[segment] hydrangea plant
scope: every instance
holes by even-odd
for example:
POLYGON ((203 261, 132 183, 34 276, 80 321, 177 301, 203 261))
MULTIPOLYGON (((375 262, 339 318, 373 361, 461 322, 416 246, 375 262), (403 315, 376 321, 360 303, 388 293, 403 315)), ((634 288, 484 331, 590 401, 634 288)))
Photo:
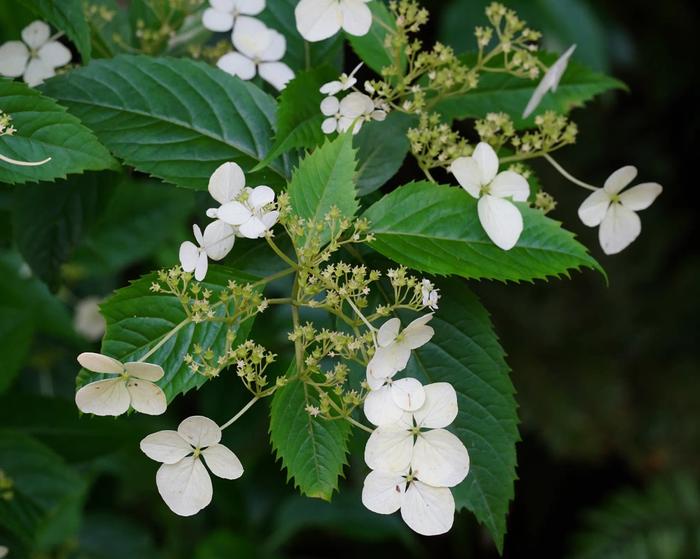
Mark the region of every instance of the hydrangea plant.
MULTIPOLYGON (((459 57, 449 46, 417 39, 431 13, 416 0, 279 0, 171 1, 138 23, 132 36, 116 32, 121 9, 76 1, 49 10, 0 50, 0 182, 19 185, 93 171, 105 176, 151 176, 173 186, 208 193, 210 208, 193 223, 194 240, 181 238, 178 260, 117 290, 99 305, 106 324, 100 353, 80 353, 75 403, 84 415, 163 414, 172 401, 228 375, 237 377, 249 403, 227 417, 213 417, 207 410, 144 438, 140 446, 146 457, 161 463, 154 482, 166 505, 177 515, 193 516, 213 501, 211 475, 245 484, 245 453, 235 454, 220 442, 225 431, 235 441, 236 421, 259 401, 269 405, 270 447, 301 494, 330 501, 347 469, 350 437, 365 441, 362 502, 373 513, 399 515, 418 534, 435 535, 450 531, 456 511, 467 509, 489 530, 500 550, 516 474, 517 406, 502 349, 485 310, 468 286, 474 280, 542 281, 588 267, 605 275, 603 268, 563 225, 547 215, 557 206, 549 190, 561 186, 542 184, 531 164, 537 158, 552 166, 566 182, 589 191, 577 211, 583 226, 599 227, 600 246, 608 256, 627 248, 642 232, 638 212, 650 206, 663 188, 652 181, 628 188, 638 173, 631 165, 613 172, 602 186, 575 178, 551 155, 576 143, 578 131, 570 112, 597 95, 623 85, 576 62, 575 44, 560 56, 540 50, 541 35, 511 10, 496 2, 486 8, 488 26, 473 28, 473 51, 459 57), (251 327, 279 308, 287 309, 286 348, 266 348, 250 337, 251 327)), ((89 332, 103 333, 91 310, 89 332)))

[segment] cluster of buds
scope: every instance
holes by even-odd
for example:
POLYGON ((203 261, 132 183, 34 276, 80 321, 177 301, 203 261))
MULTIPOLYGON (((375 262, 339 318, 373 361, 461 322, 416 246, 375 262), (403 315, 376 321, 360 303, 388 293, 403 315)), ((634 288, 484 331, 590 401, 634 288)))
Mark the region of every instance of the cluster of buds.
POLYGON ((3 135, 12 136, 16 132, 16 128, 11 124, 12 120, 12 117, 4 112, 0 111, 0 136, 5 136, 3 135))
POLYGON ((265 372, 269 365, 275 361, 277 356, 273 353, 268 351, 262 346, 250 340, 247 340, 236 348, 227 352, 226 358, 229 363, 235 365, 237 375, 248 389, 252 393, 258 397, 264 397, 269 395, 280 386, 283 386, 287 381, 285 376, 278 377, 274 385, 268 387, 269 381, 265 372))
POLYGON ((412 153, 421 168, 429 170, 438 167, 448 168, 456 158, 472 155, 473 147, 456 131, 451 128, 447 123, 441 122, 439 114, 435 113, 428 114, 424 113, 420 117, 418 127, 408 129, 407 135, 412 153))
POLYGON ((84 12, 87 20, 90 22, 91 26, 98 29, 111 22, 117 14, 116 10, 110 8, 106 5, 99 3, 84 3, 84 12))

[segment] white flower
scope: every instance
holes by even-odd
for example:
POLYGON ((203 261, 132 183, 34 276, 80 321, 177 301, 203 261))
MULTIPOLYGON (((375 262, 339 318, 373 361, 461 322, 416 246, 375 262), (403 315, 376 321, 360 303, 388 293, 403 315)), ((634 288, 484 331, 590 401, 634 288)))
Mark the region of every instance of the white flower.
POLYGON ((529 184, 523 176, 512 171, 504 171, 498 174, 499 160, 492 146, 480 141, 471 157, 460 157, 453 162, 450 169, 461 186, 472 196, 478 200, 477 209, 480 222, 490 239, 503 250, 510 250, 517 242, 523 229, 523 221, 519 210, 509 199, 518 202, 526 201, 529 194, 529 184))
POLYGON ((362 36, 368 33, 372 23, 372 13, 366 4, 371 0, 302 0, 296 6, 295 13, 297 29, 304 39, 313 42, 320 41, 335 35, 341 28, 350 35, 362 36))
POLYGON ((203 235, 198 225, 193 225, 194 236, 199 246, 187 240, 181 244, 179 252, 180 263, 185 272, 194 272, 194 277, 198 282, 205 279, 208 268, 208 259, 218 261, 224 258, 234 246, 235 234, 234 228, 220 220, 218 220, 206 226, 203 235))
POLYGON ((211 7, 206 9, 203 14, 202 23, 204 27, 212 31, 219 32, 224 32, 229 31, 234 28, 234 24, 239 15, 252 16, 260 14, 265 8, 265 0, 208 0, 211 7))
POLYGON ((605 182, 603 187, 590 194, 584 201, 578 210, 578 214, 582 222, 589 227, 599 226, 599 241, 604 252, 609 255, 615 254, 623 250, 637 238, 641 231, 641 222, 636 212, 648 208, 662 191, 662 186, 657 183, 645 183, 637 185, 623 192, 621 191, 633 181, 637 174, 637 169, 633 166, 625 166, 612 173, 605 182))
POLYGON ((362 62, 356 66, 348 76, 346 73, 341 74, 338 80, 334 80, 326 83, 320 88, 320 92, 327 95, 335 95, 341 91, 345 91, 352 88, 357 82, 355 75, 359 70, 363 64, 362 62))
POLYGON ((439 289, 436 289, 431 281, 427 279, 423 279, 421 285, 422 305, 436 311, 438 308, 438 301, 440 297, 439 293, 439 289))
POLYGON ((8 556, 9 550, 6 546, 4 546, 0 545, 0 559, 4 559, 3 558, 8 556))
POLYGON ((70 50, 50 36, 50 27, 44 22, 37 20, 25 27, 21 33, 22 41, 9 41, 0 46, 0 75, 7 77, 14 78, 22 76, 24 81, 30 86, 37 86, 45 80, 55 75, 55 69, 68 64, 72 58, 70 50))
POLYGON ((78 302, 75 307, 74 324, 75 330, 85 338, 91 341, 99 340, 105 332, 105 321, 99 310, 99 305, 102 301, 102 298, 91 296, 83 299, 78 302))
POLYGON ((224 479, 238 479, 244 472, 240 461, 234 453, 220 443, 222 432, 215 422, 203 416, 192 416, 182 421, 176 431, 170 430, 160 431, 147 436, 140 442, 140 448, 149 458, 162 463, 156 475, 156 482, 160 495, 171 510, 181 516, 192 516, 207 506, 211 501, 213 493, 211 479, 202 462, 206 464, 213 474, 224 479))
POLYGON ((80 354, 77 359, 81 366, 92 372, 117 376, 116 378, 97 381, 80 388, 75 396, 76 405, 82 412, 103 416, 117 416, 126 412, 130 406, 139 412, 150 415, 159 415, 165 412, 167 403, 163 390, 154 383, 164 377, 164 370, 158 365, 142 362, 131 362, 123 363, 113 358, 97 353, 86 352, 80 354))
POLYGON ((368 420, 376 426, 388 425, 400 420, 405 411, 414 411, 420 408, 425 403, 425 393, 423 387, 419 381, 413 378, 405 378, 394 381, 390 376, 379 380, 368 372, 367 379, 371 389, 366 396, 364 403, 364 412, 368 420))
POLYGON ((463 444, 456 436, 445 429, 455 418, 458 412, 456 393, 449 383, 433 383, 424 387, 425 403, 421 408, 413 412, 405 412, 399 421, 392 425, 377 427, 369 438, 365 451, 365 461, 372 470, 365 480, 362 495, 362 502, 368 509, 381 514, 391 514, 400 509, 402 517, 409 527, 422 535, 435 535, 447 532, 452 526, 455 508, 454 500, 449 489, 462 482, 469 472, 469 455, 463 444))
POLYGON ((240 16, 236 22, 232 36, 233 44, 238 52, 231 52, 221 57, 217 63, 218 67, 228 73, 248 81, 258 74, 277 89, 281 91, 294 76, 294 72, 287 65, 280 61, 284 56, 286 49, 286 41, 284 36, 275 30, 268 28, 265 24, 254 18, 244 16, 240 16))
POLYGON ((320 107, 323 115, 327 117, 322 124, 322 131, 327 134, 335 132, 345 132, 352 127, 352 134, 358 134, 364 122, 371 120, 383 121, 386 117, 386 111, 376 108, 374 101, 363 93, 353 91, 339 101, 335 96, 326 97, 322 102, 320 107))
POLYGON ((523 113, 523 118, 527 118, 536 110, 545 94, 549 91, 555 92, 562 77, 567 67, 570 58, 577 46, 574 44, 563 54, 556 61, 547 71, 533 93, 523 113))
POLYGON ((367 377, 370 388, 381 386, 386 378, 391 377, 406 367, 410 358, 411 350, 416 349, 427 343, 434 334, 434 329, 426 324, 432 319, 433 314, 427 314, 412 321, 404 330, 400 331, 400 320, 396 318, 389 319, 380 327, 377 333, 377 347, 374 355, 367 366, 367 377))

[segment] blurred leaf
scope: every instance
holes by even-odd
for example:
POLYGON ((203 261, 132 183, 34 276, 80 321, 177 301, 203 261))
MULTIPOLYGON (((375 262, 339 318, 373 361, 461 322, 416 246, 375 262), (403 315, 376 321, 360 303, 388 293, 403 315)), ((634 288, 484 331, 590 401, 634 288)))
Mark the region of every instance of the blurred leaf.
MULTIPOLYGON (((346 33, 346 36, 355 52, 364 63, 377 73, 381 75, 382 68, 392 65, 394 62, 390 57, 384 45, 387 34, 387 28, 396 29, 396 23, 394 17, 384 3, 380 1, 369 2, 367 6, 371 9, 373 17, 372 25, 368 33, 363 36, 357 36, 346 33)), ((406 60, 404 55, 401 61, 402 65, 405 65, 406 60)))
POLYGON ((641 558, 660 559, 692 559, 700 556, 700 485, 696 479, 681 474, 672 478, 657 480, 643 491, 625 490, 618 493, 597 509, 589 511, 584 522, 585 527, 575 538, 575 550, 571 557, 577 559, 637 559, 641 558))
MULTIPOLYGON (((213 171, 224 162, 235 160, 246 172, 266 157, 271 147, 274 125, 275 101, 254 85, 200 62, 184 59, 121 55, 113 59, 96 61, 88 66, 51 80, 43 86, 45 92, 63 103, 86 123, 109 148, 128 165, 178 186, 204 190, 213 171)), ((289 174, 289 162, 285 157, 259 172, 246 176, 249 184, 283 185, 289 174)))
POLYGON ((568 275, 569 270, 584 267, 604 272, 600 266, 588 253, 585 247, 576 241, 573 234, 561 228, 559 223, 545 216, 541 211, 518 204, 523 217, 524 229, 515 247, 508 251, 503 251, 491 242, 480 224, 477 213, 477 201, 460 189, 423 182, 407 184, 392 192, 373 205, 362 215, 370 221, 375 238, 370 246, 396 262, 417 270, 442 275, 459 275, 466 278, 508 280, 546 279, 551 276, 568 275))
POLYGON ((162 556, 157 551, 151 536, 145 527, 124 517, 109 513, 93 513, 87 515, 84 519, 78 539, 78 549, 72 557, 79 559, 156 559, 162 556))
MULTIPOLYGON (((318 394, 307 388, 305 384, 297 380, 291 380, 287 385, 277 390, 272 399, 270 415, 270 439, 278 459, 282 460, 283 467, 287 469, 287 481, 294 479, 294 485, 304 495, 330 501, 334 491, 338 489, 338 480, 346 463, 347 443, 350 432, 350 424, 346 421, 330 421, 312 417, 306 410, 306 406, 319 406, 318 394)), ((286 376, 290 377, 295 374, 296 368, 293 362, 286 376)))
POLYGON ((89 23, 92 35, 93 51, 93 56, 97 58, 110 58, 126 51, 133 47, 133 35, 129 20, 128 11, 115 0, 90 0, 90 6, 94 6, 97 12, 89 19, 89 23), (104 10, 110 16, 106 18, 100 16, 100 10, 104 10))
POLYGON ((87 170, 101 170, 116 167, 117 163, 95 137, 92 131, 82 125, 76 117, 67 113, 65 108, 23 83, 0 78, 0 106, 4 112, 10 115, 17 132, 12 136, 0 136, 0 153, 14 159, 24 161, 41 161, 51 156, 51 161, 41 166, 27 167, 0 162, 0 182, 19 184, 27 182, 52 181, 58 178, 65 178, 67 174, 81 173, 87 170))
POLYGON ((509 503, 513 499, 516 474, 516 444, 519 440, 517 408, 504 352, 493 329, 488 313, 462 281, 446 280, 437 284, 441 293, 440 308, 430 324, 435 330, 435 335, 429 343, 416 350, 409 366, 410 373, 426 382, 449 382, 457 391, 459 412, 452 427, 468 449, 470 460, 470 471, 465 481, 453 489, 457 509, 467 508, 487 527, 500 552, 503 547, 509 503))
MULTIPOLYGON (((155 272, 132 282, 129 286, 118 290, 101 305, 101 311, 107 322, 101 352, 123 361, 136 360, 158 344, 163 344, 149 357, 148 362, 161 365, 165 372, 164 378, 158 383, 164 391, 169 402, 177 396, 204 384, 207 378, 202 375, 192 373, 184 360, 186 355, 193 353, 196 344, 205 349, 211 348, 217 356, 223 352, 227 332, 236 330, 236 326, 220 322, 206 322, 194 323, 184 310, 177 296, 167 293, 153 293, 149 287, 158 280, 155 272)), ((205 281, 200 282, 201 287, 212 291, 212 304, 218 301, 218 296, 231 280, 248 282, 255 279, 231 269, 218 265, 210 265, 205 281)), ((233 346, 245 340, 254 320, 249 319, 238 327, 237 338, 233 346)), ((77 380, 78 387, 103 377, 82 369, 77 380)), ((215 311, 217 316, 225 316, 225 309, 220 304, 215 311)), ((233 302, 229 301, 229 311, 233 312, 233 302)))
POLYGON ((0 524, 18 537, 26 546, 38 549, 46 549, 69 538, 78 531, 82 504, 86 488, 85 482, 52 451, 29 437, 7 431, 0 431, 0 469, 13 481, 13 496, 8 500, 0 498, 0 524))
POLYGON ((247 559, 270 557, 270 555, 264 552, 256 542, 245 537, 227 530, 219 530, 208 534, 204 540, 198 544, 195 554, 194 559, 220 559, 224 558, 247 559))

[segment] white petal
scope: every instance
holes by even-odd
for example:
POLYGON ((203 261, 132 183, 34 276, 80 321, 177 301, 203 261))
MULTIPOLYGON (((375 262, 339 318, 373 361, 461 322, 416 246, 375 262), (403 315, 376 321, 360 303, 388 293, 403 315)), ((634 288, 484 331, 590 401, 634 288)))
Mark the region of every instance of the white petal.
POLYGON ((475 149, 472 155, 473 159, 476 161, 480 171, 481 179, 481 184, 484 185, 491 183, 496 176, 498 169, 499 163, 497 155, 493 148, 488 144, 484 142, 480 142, 475 149))
POLYGON ((394 404, 404 411, 413 411, 417 410, 423 406, 425 401, 425 393, 422 385, 417 379, 408 377, 393 381, 389 388, 394 404))
POLYGON ((371 471, 365 479, 362 494, 362 502, 366 508, 373 512, 380 514, 391 514, 399 510, 406 484, 404 476, 375 471, 371 471))
POLYGON ((638 211, 648 208, 661 193, 663 189, 661 185, 657 183, 642 183, 623 192, 619 195, 620 203, 629 210, 638 211))
POLYGON ((224 71, 232 75, 237 76, 244 80, 250 80, 256 75, 256 67, 253 61, 247 57, 237 52, 231 52, 221 57, 217 62, 217 66, 224 71))
POLYGON ((453 487, 462 482, 468 474, 470 461, 467 450, 458 437, 442 428, 420 433, 415 443, 411 464, 411 471, 423 482, 436 487, 453 487))
POLYGON ((548 91, 556 91, 559 83, 568 65, 569 59, 577 47, 574 43, 566 52, 561 55, 553 65, 549 68, 536 88, 523 113, 523 118, 529 117, 539 105, 541 100, 548 91))
POLYGON ((456 418, 458 411, 457 395, 455 390, 451 384, 443 382, 429 384, 424 386, 425 396, 426 397, 424 405, 412 414, 416 424, 422 428, 435 429, 444 428, 450 425, 456 418))
POLYGON ((426 324, 433 318, 433 313, 429 313, 416 319, 410 323, 402 333, 402 343, 407 345, 411 349, 419 348, 430 340, 434 334, 434 329, 426 324))
POLYGON ((633 211, 624 207, 620 204, 616 203, 612 204, 600 226, 599 233, 599 241, 604 252, 609 255, 618 253, 631 244, 637 238, 641 231, 641 222, 639 216, 633 211))
POLYGON ((124 364, 125 371, 132 377, 147 380, 152 382, 156 382, 164 377, 164 372, 161 366, 145 362, 128 362, 124 364))
POLYGON ((391 318, 383 323, 377 332, 377 341, 380 347, 386 347, 395 340, 399 333, 401 324, 399 318, 391 318))
POLYGON ((522 117, 527 118, 535 111, 540 104, 544 96, 549 90, 551 85, 548 77, 546 73, 545 75, 536 87, 523 112, 522 117))
POLYGON ((556 91, 560 81, 567 68, 569 60, 575 50, 577 45, 573 44, 561 55, 549 70, 550 77, 551 91, 554 92, 556 91))
POLYGON ((205 28, 215 32, 224 32, 229 31, 233 28, 234 20, 234 16, 232 12, 219 11, 219 10, 212 8, 207 8, 202 17, 202 24, 205 28))
POLYGON ((504 250, 510 250, 517 242, 523 229, 523 221, 519 210, 512 202, 489 195, 485 195, 478 201, 477 208, 480 222, 490 239, 500 248, 504 250))
POLYGON ((366 445, 364 455, 366 464, 372 469, 399 474, 406 472, 410 464, 413 447, 413 436, 405 427, 389 426, 377 427, 370 436, 366 445))
POLYGON ((139 379, 130 379, 127 383, 127 389, 131 398, 131 406, 138 412, 149 415, 160 415, 166 411, 167 407, 167 399, 162 389, 158 386, 150 381, 139 379))
POLYGON ((594 191, 584 200, 578 210, 578 216, 585 225, 589 227, 594 227, 600 224, 604 218, 611 203, 610 194, 601 188, 594 191))
POLYGON ((96 373, 117 374, 123 373, 125 369, 123 364, 119 361, 115 359, 98 353, 88 352, 83 352, 77 358, 77 360, 81 366, 88 370, 96 373))
POLYGON ((527 200, 530 192, 528 181, 521 175, 512 171, 503 171, 497 175, 490 185, 490 194, 499 198, 509 198, 517 202, 523 202, 527 200))
POLYGON ((245 186, 245 176, 243 171, 237 163, 233 162, 228 162, 219 166, 211 176, 208 185, 208 190, 210 194, 215 200, 221 204, 227 203, 233 200, 239 195, 245 186))
POLYGON ((84 413, 91 413, 100 416, 118 416, 126 412, 129 408, 131 399, 129 393, 126 388, 126 382, 121 378, 116 378, 94 382, 82 387, 75 395, 75 401, 78 408, 84 413))
POLYGON ((339 100, 333 96, 328 97, 324 98, 320 105, 320 109, 323 115, 327 116, 331 116, 337 114, 339 110, 340 104, 339 100))
POLYGON ((295 16, 297 29, 304 39, 311 42, 320 41, 335 35, 340 30, 343 19, 342 12, 338 0, 301 0, 297 5, 295 9, 295 16))
POLYGON ((221 430, 215 422, 204 416, 191 416, 182 421, 177 428, 178 433, 195 448, 204 448, 219 443, 221 439, 221 430))
POLYGON ((211 7, 221 12, 233 12, 237 8, 238 0, 209 0, 211 7))
POLYGON ((321 127, 324 134, 330 134, 335 132, 338 126, 338 121, 335 117, 331 117, 324 120, 321 127))
POLYGON ((475 198, 480 198, 482 182, 479 166, 475 160, 471 157, 459 157, 450 165, 450 171, 455 177, 462 188, 475 198))
POLYGON ((259 64, 258 68, 258 72, 260 76, 278 90, 280 91, 285 88, 288 83, 293 79, 295 74, 291 68, 284 63, 280 62, 264 62, 259 64))
POLYGON ((633 181, 637 174, 637 169, 633 166, 624 166, 611 174, 606 180, 603 189, 610 194, 617 194, 633 181))
POLYGON ((451 491, 447 488, 436 488, 414 480, 406 490, 402 500, 401 515, 405 523, 413 530, 421 535, 430 536, 446 533, 451 529, 454 519, 455 504, 451 491))
POLYGON ((37 58, 33 58, 29 62, 23 76, 24 82, 31 87, 34 87, 41 84, 46 80, 54 76, 55 72, 53 68, 45 64, 44 62, 37 58))
POLYGON ((373 110, 371 114, 371 118, 376 121, 383 121, 386 119, 387 115, 386 111, 382 110, 373 110))
POLYGON ((159 469, 156 476, 156 482, 160 495, 171 510, 181 516, 192 516, 204 508, 211 502, 213 491, 210 477, 201 461, 190 456, 185 458, 174 464, 163 464, 159 469))
POLYGON ((216 261, 223 259, 230 251, 234 244, 235 238, 235 233, 233 228, 222 220, 216 220, 208 225, 205 229, 203 235, 203 245, 209 258, 216 261))
POLYGON ((249 220, 252 216, 250 209, 240 202, 235 201, 222 205, 217 212, 219 219, 228 224, 239 226, 249 220))
POLYGON ((340 113, 345 117, 353 120, 358 117, 369 113, 374 110, 374 104, 370 97, 362 93, 354 91, 345 96, 340 102, 340 113))
POLYGON ((202 453, 205 462, 213 474, 221 478, 233 480, 241 477, 244 471, 242 464, 236 455, 228 448, 220 444, 215 444, 205 449, 202 453))
POLYGON ((62 44, 56 41, 50 41, 40 48, 37 54, 38 58, 48 66, 54 68, 58 68, 67 64, 71 61, 72 57, 71 51, 62 44))
POLYGON ((376 376, 373 370, 373 365, 371 360, 367 367, 366 374, 367 384, 371 390, 378 390, 386 384, 387 380, 391 376, 387 375, 382 377, 376 376))
POLYGON ((361 129, 363 124, 363 120, 359 118, 354 118, 342 116, 338 121, 338 132, 344 133, 348 131, 352 126, 352 134, 354 135, 358 134, 361 129))
POLYGON ((268 186, 260 185, 251 190, 247 201, 250 206, 255 209, 261 209, 266 205, 274 202, 275 196, 274 190, 268 186))
POLYGON ((35 20, 22 30, 21 35, 23 41, 32 49, 38 49, 48 41, 50 37, 50 27, 44 22, 39 20, 35 20))
POLYGON ((345 31, 351 35, 362 36, 368 33, 372 23, 372 14, 369 8, 363 0, 343 0, 340 4, 343 19, 342 26, 345 31))
POLYGON ((272 210, 274 211, 267 212, 262 215, 261 220, 267 230, 271 228, 277 223, 280 213, 276 210, 272 210))
POLYGON ((235 23, 232 35, 232 39, 234 47, 248 58, 255 59, 261 59, 261 55, 268 49, 273 41, 273 35, 274 31, 270 29, 262 22, 255 18, 244 16, 239 16, 235 23))
POLYGON ((199 257, 199 248, 193 243, 189 241, 185 241, 180 245, 179 256, 180 264, 185 272, 191 272, 195 270, 199 257))
POLYGON ((13 78, 22 76, 29 60, 29 51, 26 45, 20 41, 9 41, 0 46, 0 75, 13 78))
POLYGON ((390 425, 398 421, 403 416, 403 411, 393 400, 390 386, 381 386, 380 388, 370 391, 365 398, 363 411, 368 420, 375 426, 381 426, 390 425))
POLYGON ((205 279, 208 269, 208 258, 206 252, 202 251, 198 254, 198 259, 194 271, 194 277, 196 280, 201 282, 205 279))
POLYGON ((140 447, 144 454, 153 460, 167 464, 174 464, 193 452, 192 446, 179 435, 176 431, 170 430, 163 430, 146 436, 140 443, 140 447))
POLYGON ((280 60, 284 57, 286 50, 286 39, 282 34, 273 29, 269 29, 269 43, 265 49, 258 54, 258 60, 266 62, 275 62, 280 60))
POLYGON ((324 84, 319 90, 322 93, 327 95, 332 96, 343 90, 343 85, 339 80, 334 80, 324 84))
POLYGON ((193 224, 193 234, 197 242, 201 247, 203 244, 203 237, 202 232, 200 228, 197 224, 193 224))
POLYGON ((246 222, 242 224, 239 228, 239 233, 244 237, 251 239, 255 239, 259 238, 264 234, 267 229, 264 223, 257 217, 253 216, 246 222))
POLYGON ((265 8, 266 4, 265 0, 236 0, 235 5, 237 10, 242 14, 254 16, 260 14, 265 8))

